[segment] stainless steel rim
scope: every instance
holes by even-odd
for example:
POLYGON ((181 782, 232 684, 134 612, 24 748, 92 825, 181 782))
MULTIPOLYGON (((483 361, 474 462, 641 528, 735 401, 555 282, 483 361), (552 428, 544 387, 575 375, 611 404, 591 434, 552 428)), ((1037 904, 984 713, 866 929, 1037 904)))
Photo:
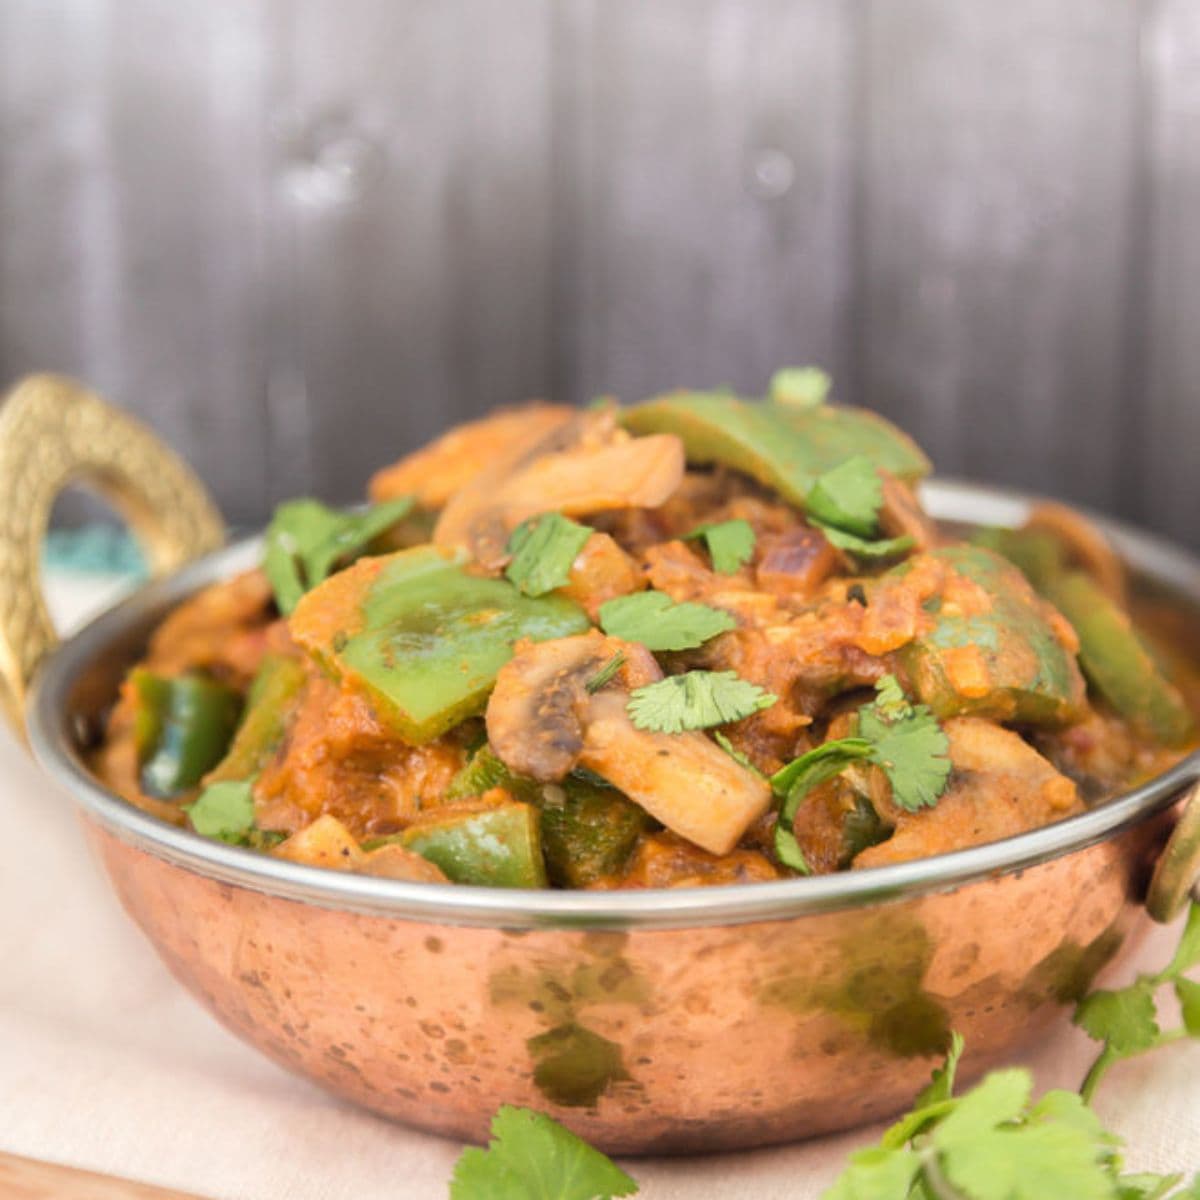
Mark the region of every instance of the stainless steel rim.
MULTIPOLYGON (((100 786, 82 762, 71 727, 69 701, 74 684, 105 648, 151 626, 157 617, 199 587, 257 562, 260 540, 253 537, 208 556, 167 579, 145 587, 62 644, 38 675, 30 708, 29 735, 36 758, 92 818, 117 837, 168 862, 222 882, 318 906, 431 923, 517 929, 552 928, 665 929, 786 919, 941 891, 1035 866, 1106 839, 1166 808, 1188 786, 1200 779, 1200 751, 1192 754, 1167 773, 1087 813, 1006 840, 917 861, 834 875, 725 887, 595 893, 516 890, 402 882, 302 866, 199 837, 143 813, 100 786)), ((1200 602, 1200 559, 1157 538, 1109 520, 1095 517, 1134 568, 1200 602)), ((925 502, 934 516, 976 523, 1019 524, 1035 499, 1021 493, 939 480, 924 488, 925 502)))

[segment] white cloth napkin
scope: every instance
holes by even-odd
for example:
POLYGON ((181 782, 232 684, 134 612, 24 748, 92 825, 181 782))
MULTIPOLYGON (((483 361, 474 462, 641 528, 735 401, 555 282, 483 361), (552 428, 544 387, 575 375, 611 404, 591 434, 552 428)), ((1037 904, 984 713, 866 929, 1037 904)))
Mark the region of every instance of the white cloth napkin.
MULTIPOLYGON (((187 1190, 219 1200, 400 1200, 444 1197, 459 1144, 406 1129, 352 1108, 268 1062, 224 1030, 178 986, 121 910, 85 847, 68 798, 41 775, 12 737, 0 739, 0 1044, 0 1149, 187 1190)), ((1200 1167, 1200 1044, 1181 1045, 1118 1067, 1103 1086, 1098 1106, 1109 1125, 1127 1139, 1130 1166, 1151 1171, 1200 1167)), ((650 1200, 809 1200, 833 1179, 850 1150, 877 1138, 878 1129, 771 1150, 694 1159, 633 1160, 625 1164, 650 1200)), ((1076 1086, 1091 1056, 1091 1042, 1066 1026, 1025 1060, 1036 1071, 1039 1087, 1076 1086)), ((95 583, 59 577, 55 591, 58 611, 74 616, 99 602, 95 583)), ((1166 962, 1178 931, 1156 930, 1140 958, 1147 967, 1166 962)))

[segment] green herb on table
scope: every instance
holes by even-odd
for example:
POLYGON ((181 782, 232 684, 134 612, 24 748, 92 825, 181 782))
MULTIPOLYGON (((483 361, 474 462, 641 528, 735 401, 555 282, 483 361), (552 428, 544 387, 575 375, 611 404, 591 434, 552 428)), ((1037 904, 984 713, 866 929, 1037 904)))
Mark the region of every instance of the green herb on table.
POLYGON ((305 593, 318 585, 339 565, 343 565, 362 553, 372 541, 410 513, 413 506, 412 497, 400 497, 359 512, 338 512, 313 499, 299 499, 278 505, 267 529, 263 565, 282 613, 289 614, 305 593))
POLYGON ((506 570, 506 577, 528 596, 540 596, 567 584, 571 567, 593 531, 556 512, 551 512, 523 521, 513 532, 508 543, 508 552, 513 556, 506 570))
POLYGON ((470 1148, 464 1151, 456 1164, 450 1188, 450 1200, 608 1200, 637 1194, 637 1184, 600 1152, 544 1114, 507 1105, 500 1108, 491 1124, 492 1139, 486 1149, 470 1148))
POLYGON ((695 670, 669 677, 637 689, 631 693, 628 709, 633 724, 640 729, 655 732, 676 733, 722 725, 745 718, 774 704, 778 698, 760 687, 741 678, 733 671, 710 671, 695 670))
POLYGON ((1122 989, 1093 991, 1077 1005, 1074 1020, 1089 1036, 1103 1043, 1103 1048, 1087 1074, 1080 1091, 1089 1102, 1101 1078, 1113 1063, 1188 1037, 1200 1037, 1200 983, 1187 978, 1186 973, 1200 963, 1200 905, 1192 904, 1178 948, 1167 966, 1156 974, 1141 974, 1133 983, 1122 989), (1181 1009, 1182 1024, 1176 1028, 1164 1030, 1159 1027, 1155 998, 1157 992, 1168 985, 1174 990, 1181 1009))
POLYGON ((685 535, 685 540, 703 539, 708 550, 714 571, 720 574, 733 574, 752 558, 756 539, 753 527, 745 519, 732 519, 722 522, 702 524, 685 535))
POLYGON ((859 708, 855 736, 828 741, 786 765, 770 779, 774 791, 783 801, 777 820, 774 849, 780 863, 807 875, 811 871, 792 829, 801 803, 814 788, 829 781, 855 762, 867 760, 882 768, 891 785, 893 802, 910 812, 935 805, 945 789, 951 769, 948 739, 929 707, 910 703, 893 675, 879 680, 875 702, 859 708))
POLYGON ((657 591, 645 591, 615 598, 601 605, 599 611, 600 625, 608 635, 626 641, 639 642, 652 651, 676 651, 696 648, 718 634, 734 629, 737 623, 730 614, 698 602, 674 602, 667 594, 657 591))

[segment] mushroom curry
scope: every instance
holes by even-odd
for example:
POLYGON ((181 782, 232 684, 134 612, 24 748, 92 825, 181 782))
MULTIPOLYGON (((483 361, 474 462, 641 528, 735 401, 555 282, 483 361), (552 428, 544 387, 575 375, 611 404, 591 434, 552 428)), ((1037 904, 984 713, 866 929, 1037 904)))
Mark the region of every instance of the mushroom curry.
POLYGON ((513 887, 632 888, 740 883, 896 863, 1006 837, 1067 817, 1163 770, 1194 744, 1190 680, 1131 619, 1124 566, 1088 521, 1058 504, 1037 508, 1024 529, 941 530, 923 511, 915 489, 930 463, 906 435, 873 413, 827 403, 815 372, 780 371, 765 401, 680 391, 632 407, 535 405, 500 412, 456 429, 373 476, 370 508, 338 513, 311 499, 282 504, 267 531, 261 568, 206 589, 167 616, 123 686, 96 761, 99 774, 133 805, 203 835, 297 862, 399 879, 513 887))

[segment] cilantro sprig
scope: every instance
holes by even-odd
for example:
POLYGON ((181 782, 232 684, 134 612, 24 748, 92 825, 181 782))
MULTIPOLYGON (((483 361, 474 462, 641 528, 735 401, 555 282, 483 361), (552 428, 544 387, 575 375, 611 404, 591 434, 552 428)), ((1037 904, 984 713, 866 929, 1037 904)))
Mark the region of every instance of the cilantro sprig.
POLYGON ((1188 971, 1200 964, 1200 905, 1192 904, 1177 950, 1165 968, 1157 973, 1139 975, 1133 983, 1121 989, 1093 991, 1078 1004, 1072 1020, 1090 1036, 1104 1045, 1081 1085, 1082 1097, 1090 1101, 1102 1077, 1116 1062, 1188 1037, 1200 1037, 1200 983, 1186 977, 1188 971), (1164 1030, 1159 1025, 1155 1000, 1156 992, 1168 986, 1174 991, 1181 1010, 1181 1026, 1164 1030))
POLYGON ((536 1111, 505 1105, 499 1109, 491 1124, 492 1139, 486 1149, 469 1148, 458 1158, 450 1188, 450 1200, 609 1200, 638 1193, 636 1182, 598 1151, 552 1119, 536 1111))
POLYGON ((748 521, 738 518, 721 522, 702 524, 685 535, 685 540, 702 539, 705 543, 715 572, 719 574, 733 574, 752 558, 756 541, 756 536, 753 528, 748 521))
POLYGON ((878 472, 866 456, 858 454, 819 476, 805 498, 805 509, 809 522, 820 529, 833 545, 859 558, 892 558, 910 549, 915 544, 909 535, 882 539, 879 528, 879 513, 883 504, 883 488, 878 472))
POLYGON ((667 594, 656 591, 645 591, 615 598, 601 605, 599 611, 600 624, 607 635, 627 641, 639 642, 652 651, 676 651, 696 648, 718 634, 734 629, 737 623, 730 614, 698 602, 674 602, 667 594))
POLYGON ((875 701, 859 709, 855 736, 832 740, 814 748, 785 766, 771 778, 773 792, 783 800, 776 824, 774 847, 780 863, 806 875, 810 868, 792 829, 802 800, 816 787, 832 779, 856 761, 868 761, 881 767, 889 779, 895 804, 911 812, 934 805, 943 793, 951 770, 948 739, 929 707, 909 702, 894 676, 889 675, 878 681, 875 701))
POLYGON ((656 732, 672 733, 709 728, 743 719, 776 703, 777 697, 757 685, 740 678, 734 671, 693 671, 671 676, 637 689, 631 693, 627 709, 633 724, 639 729, 656 732))
POLYGON ((369 543, 407 515, 413 507, 413 498, 405 496, 376 505, 362 512, 338 512, 313 499, 304 498, 286 502, 278 506, 266 531, 263 568, 272 586, 280 612, 290 614, 305 593, 323 581, 339 563, 347 562, 362 552, 369 543))
POLYGON ((523 521, 511 534, 507 548, 512 557, 505 574, 523 593, 532 597, 541 596, 568 583, 571 566, 594 530, 555 512, 551 512, 523 521))

